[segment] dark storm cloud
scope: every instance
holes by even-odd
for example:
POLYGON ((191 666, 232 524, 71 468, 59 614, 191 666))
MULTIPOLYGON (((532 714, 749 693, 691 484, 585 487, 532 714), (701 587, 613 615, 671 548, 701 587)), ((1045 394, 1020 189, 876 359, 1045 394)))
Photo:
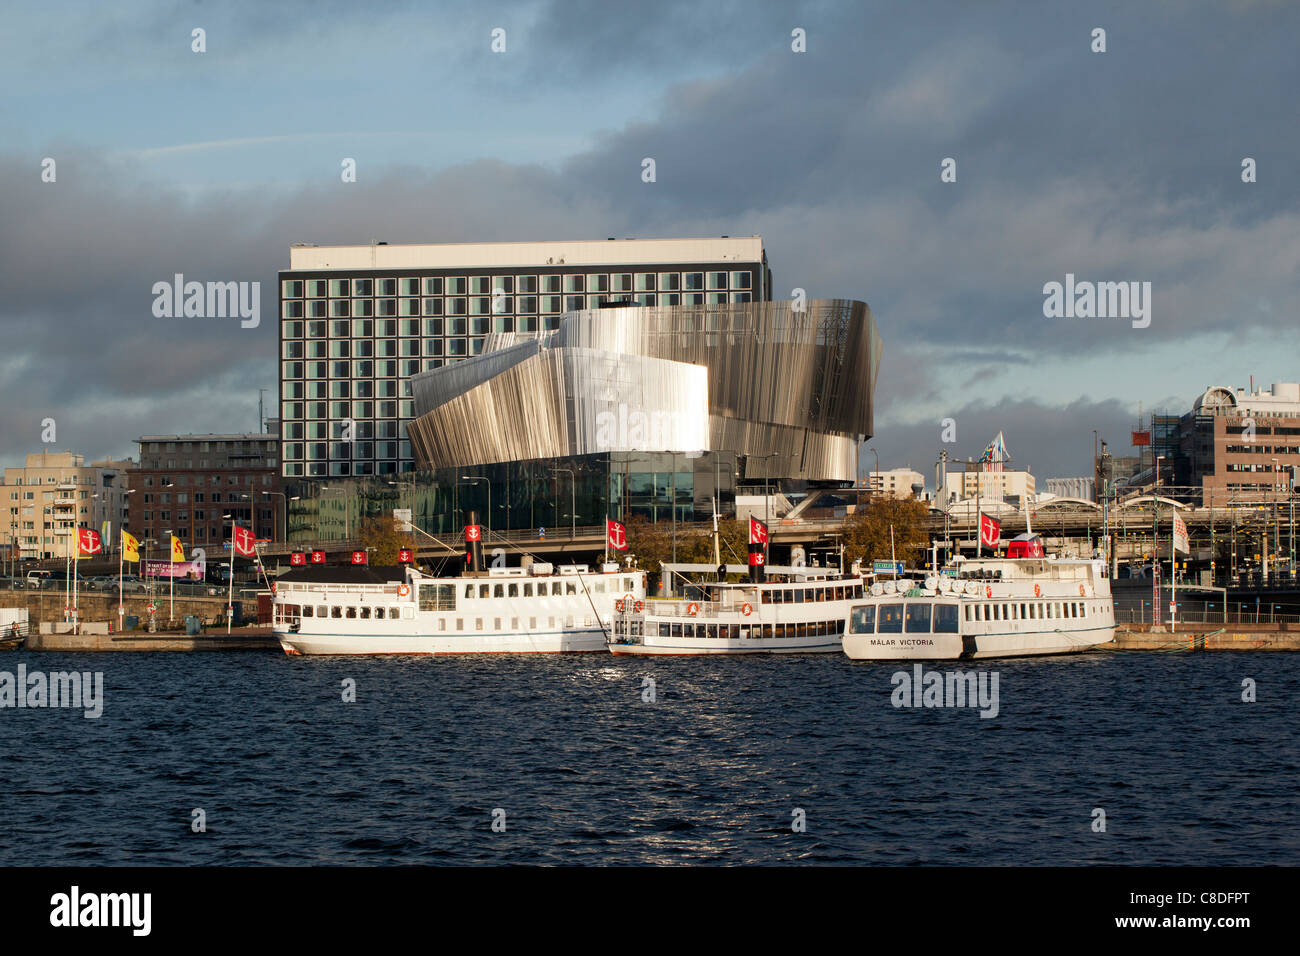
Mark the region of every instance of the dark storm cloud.
MULTIPOLYGON (((641 113, 611 116, 595 147, 554 168, 484 160, 433 173, 415 167, 368 171, 357 184, 186 194, 151 183, 138 168, 84 149, 58 147, 59 183, 40 184, 32 156, 0 156, 0 321, 5 343, 3 397, 13 422, 0 430, 0 448, 10 457, 32 448, 32 421, 54 414, 88 454, 130 451, 130 438, 147 431, 226 429, 252 418, 257 386, 275 387, 275 271, 286 266, 289 242, 456 241, 760 233, 767 242, 780 298, 791 291, 868 299, 886 337, 879 409, 892 414, 909 400, 938 398, 949 381, 971 383, 981 368, 1042 357, 1148 348, 1242 320, 1262 329, 1293 324, 1300 256, 1296 179, 1286 167, 1300 151, 1293 115, 1295 10, 1281 5, 1154 4, 1093 7, 1084 14, 1024 5, 767 5, 619 7, 560 3, 501 7, 526 26, 512 70, 540 81, 559 75, 592 88, 590 120, 601 113, 601 76, 646 76, 641 113), (1152 326, 1043 319, 1041 287, 1070 271, 1082 278, 1151 280, 1157 296, 1152 326), (248 331, 229 319, 155 319, 150 288, 179 272, 191 280, 262 281, 262 326, 248 331), (1242 185, 1238 165, 1245 154, 1260 160, 1260 183, 1242 185), (1106 25, 1110 53, 1089 54, 1088 33, 1106 25), (807 27, 808 54, 789 51, 791 27, 807 27), (939 162, 958 158, 958 183, 939 183, 939 162), (641 182, 641 161, 656 159, 657 182, 641 182), (916 351, 916 342, 947 352, 940 359, 916 351)), ((1117 422, 1118 405, 1082 403, 1062 409, 1015 403, 971 407, 980 448, 999 427, 1043 464, 1076 448, 1049 421, 1117 422)), ((296 22, 303 7, 230 20, 231 28, 281 38, 293 51, 351 8, 311 6, 318 18, 296 22)), ((938 447, 880 416, 881 434, 933 461, 938 447)), ((446 15, 441 30, 466 30, 463 12, 446 15)), ((474 11, 486 23, 497 9, 474 11)))

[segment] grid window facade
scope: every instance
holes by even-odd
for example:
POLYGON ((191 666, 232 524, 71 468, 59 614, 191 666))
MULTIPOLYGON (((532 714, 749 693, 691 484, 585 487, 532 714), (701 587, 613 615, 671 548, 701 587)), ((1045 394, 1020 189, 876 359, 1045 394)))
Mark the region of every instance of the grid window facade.
POLYGON ((561 313, 625 302, 643 306, 715 306, 761 300, 771 281, 765 263, 734 262, 661 265, 649 262, 637 265, 567 267, 555 263, 529 270, 480 269, 355 271, 328 275, 282 272, 280 284, 281 472, 287 478, 318 478, 394 474, 413 468, 406 426, 415 414, 408 381, 414 374, 483 353, 488 333, 542 333, 558 328, 561 313))

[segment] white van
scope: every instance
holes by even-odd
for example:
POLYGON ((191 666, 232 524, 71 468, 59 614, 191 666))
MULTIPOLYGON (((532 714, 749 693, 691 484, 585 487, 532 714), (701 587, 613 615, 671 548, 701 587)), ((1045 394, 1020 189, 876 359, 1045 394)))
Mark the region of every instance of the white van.
POLYGON ((32 570, 27 573, 26 580, 26 587, 30 589, 39 589, 44 586, 51 578, 51 571, 47 570, 32 570))

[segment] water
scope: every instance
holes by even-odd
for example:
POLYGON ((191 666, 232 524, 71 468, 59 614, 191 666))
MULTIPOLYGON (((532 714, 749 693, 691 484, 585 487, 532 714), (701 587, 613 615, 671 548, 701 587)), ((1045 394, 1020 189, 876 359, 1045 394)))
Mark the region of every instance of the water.
POLYGON ((999 676, 999 715, 983 720, 976 709, 895 709, 890 676, 904 665, 855 663, 839 656, 641 660, 603 656, 295 659, 259 654, 4 654, 0 670, 102 670, 105 714, 93 721, 72 710, 0 710, 0 864, 659 864, 663 863, 992 864, 1300 864, 1300 816, 1294 727, 1300 656, 1281 653, 1130 653, 978 663, 999 676), (1240 701, 1245 676, 1257 681, 1257 703, 1240 701), (205 810, 207 833, 190 832, 194 808, 205 810), (642 677, 654 677, 657 700, 643 703, 642 677), (1094 807, 1106 811, 1106 833, 1092 832, 1094 807), (491 831, 493 809, 505 810, 505 833, 491 831), (796 807, 806 814, 806 833, 791 832, 796 807), (356 681, 356 703, 341 700, 345 679, 356 681))

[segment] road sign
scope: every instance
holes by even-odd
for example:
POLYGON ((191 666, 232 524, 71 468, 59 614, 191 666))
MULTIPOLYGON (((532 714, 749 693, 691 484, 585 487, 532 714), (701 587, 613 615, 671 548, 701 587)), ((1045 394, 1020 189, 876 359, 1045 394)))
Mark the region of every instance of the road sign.
POLYGON ((900 562, 882 561, 878 560, 873 562, 873 572, 877 574, 889 574, 900 575, 904 573, 904 563, 900 562))

